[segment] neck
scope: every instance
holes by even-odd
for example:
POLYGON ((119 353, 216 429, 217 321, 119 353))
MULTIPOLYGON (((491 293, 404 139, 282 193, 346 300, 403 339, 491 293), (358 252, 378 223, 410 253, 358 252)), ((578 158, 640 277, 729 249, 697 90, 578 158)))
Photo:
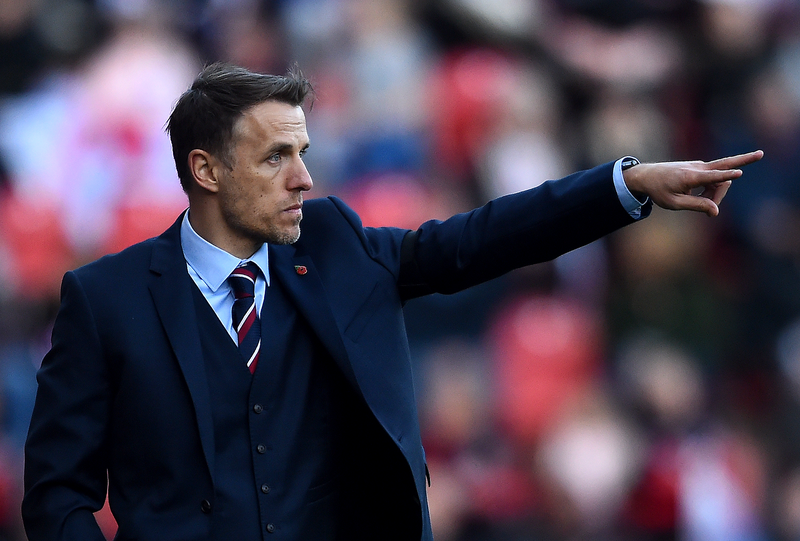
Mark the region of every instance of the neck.
POLYGON ((189 221, 194 231, 206 241, 240 259, 246 259, 252 256, 260 247, 263 243, 253 241, 236 236, 220 225, 225 223, 218 211, 212 210, 203 205, 190 203, 189 221))

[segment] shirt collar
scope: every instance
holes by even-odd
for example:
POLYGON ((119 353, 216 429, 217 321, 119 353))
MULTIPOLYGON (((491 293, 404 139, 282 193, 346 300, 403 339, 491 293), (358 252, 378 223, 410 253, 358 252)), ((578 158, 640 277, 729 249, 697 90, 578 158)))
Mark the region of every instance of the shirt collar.
POLYGON ((235 268, 248 261, 253 261, 259 268, 264 276, 267 286, 270 282, 268 259, 268 244, 264 243, 251 257, 243 260, 208 242, 195 232, 189 221, 189 210, 183 216, 180 233, 182 248, 186 261, 209 288, 215 292, 224 283, 235 268))

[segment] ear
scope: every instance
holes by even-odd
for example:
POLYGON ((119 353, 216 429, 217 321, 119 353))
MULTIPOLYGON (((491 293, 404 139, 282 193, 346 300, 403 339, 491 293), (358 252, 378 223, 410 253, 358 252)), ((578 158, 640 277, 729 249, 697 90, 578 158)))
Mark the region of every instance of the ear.
POLYGON ((196 184, 201 188, 206 191, 214 193, 218 192, 219 188, 216 172, 217 168, 221 165, 217 159, 206 151, 198 149, 193 149, 188 156, 188 161, 189 169, 196 184))

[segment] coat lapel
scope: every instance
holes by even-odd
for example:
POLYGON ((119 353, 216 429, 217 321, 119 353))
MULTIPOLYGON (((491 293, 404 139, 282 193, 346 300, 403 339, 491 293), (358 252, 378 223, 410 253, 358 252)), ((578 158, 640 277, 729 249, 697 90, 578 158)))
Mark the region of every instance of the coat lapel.
POLYGON ((183 215, 166 232, 156 239, 150 267, 151 273, 149 287, 158 313, 188 387, 194 405, 203 451, 213 479, 215 450, 214 443, 213 423, 207 377, 200 342, 197 318, 191 289, 192 283, 187 271, 180 241, 180 226, 183 215))
POLYGON ((294 302, 298 310, 302 314, 345 375, 349 382, 357 389, 357 381, 332 311, 329 299, 319 275, 310 256, 297 253, 293 245, 278 246, 270 245, 270 274, 278 280, 289 298, 294 302))

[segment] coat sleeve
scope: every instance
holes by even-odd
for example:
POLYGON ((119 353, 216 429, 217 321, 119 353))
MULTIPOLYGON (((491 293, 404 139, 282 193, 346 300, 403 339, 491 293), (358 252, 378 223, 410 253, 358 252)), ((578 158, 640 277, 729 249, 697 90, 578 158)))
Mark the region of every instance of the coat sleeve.
POLYGON ((61 305, 52 334, 52 348, 46 356, 37 375, 38 390, 25 450, 25 494, 22 505, 23 520, 29 540, 105 540, 92 513, 103 507, 107 489, 107 448, 111 394, 108 374, 100 340, 87 297, 76 275, 70 271, 62 280, 61 305))
MULTIPOLYGON (((402 301, 432 293, 454 293, 502 275, 517 268, 549 260, 598 239, 611 232, 634 221, 621 204, 613 184, 613 162, 557 180, 548 181, 537 187, 493 200, 472 211, 456 215, 444 221, 433 220, 422 224, 415 232, 388 228, 362 228, 357 216, 340 201, 334 200, 335 205, 361 236, 365 247, 372 257, 396 275, 402 301)), ((648 214, 650 207, 643 208, 643 216, 648 214)))

